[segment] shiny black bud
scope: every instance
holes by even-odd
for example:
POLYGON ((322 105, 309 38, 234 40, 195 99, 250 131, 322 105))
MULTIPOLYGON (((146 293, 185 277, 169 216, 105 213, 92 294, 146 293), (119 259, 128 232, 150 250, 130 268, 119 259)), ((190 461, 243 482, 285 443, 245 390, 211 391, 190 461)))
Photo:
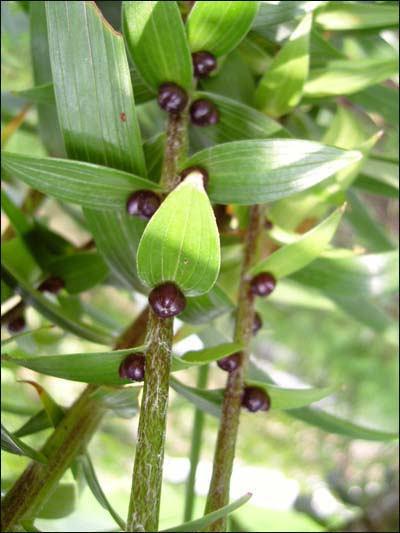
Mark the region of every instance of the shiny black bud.
POLYGON ((201 127, 216 124, 219 119, 219 113, 217 108, 214 103, 209 100, 205 99, 199 99, 192 103, 190 107, 190 114, 191 122, 196 125, 201 127))
POLYGON ((186 305, 186 300, 184 295, 178 287, 173 283, 167 282, 154 288, 149 295, 149 302, 155 314, 162 318, 166 318, 178 315, 183 311, 186 305))
POLYGON ((260 410, 264 411, 268 411, 270 407, 270 399, 268 395, 263 388, 249 386, 244 388, 244 391, 242 397, 242 404, 247 410, 251 412, 255 412, 260 410))
POLYGON ((169 82, 163 84, 159 87, 158 94, 158 102, 161 108, 165 111, 171 114, 176 115, 181 113, 185 108, 187 104, 188 100, 188 96, 185 90, 175 83, 169 82))
POLYGON ((240 353, 235 353, 228 356, 219 360, 217 360, 217 364, 221 369, 225 371, 230 372, 234 371, 239 365, 241 360, 241 356, 240 353))
POLYGON ((145 365, 145 358, 144 354, 140 352, 136 352, 129 355, 123 360, 119 368, 119 376, 123 379, 128 379, 132 381, 139 382, 144 381, 145 365))
POLYGON ((195 76, 199 78, 205 78, 213 71, 217 68, 217 62, 215 57, 211 53, 204 51, 200 51, 192 54, 192 58, 195 76))
POLYGON ((132 194, 128 199, 126 205, 126 209, 128 214, 132 216, 137 216, 145 220, 149 220, 153 215, 159 207, 161 202, 159 196, 153 192, 149 190, 139 190, 132 194))
POLYGON ((275 277, 271 274, 267 272, 263 272, 253 277, 250 283, 251 291, 254 295, 265 297, 272 293, 276 286, 276 281, 275 277))

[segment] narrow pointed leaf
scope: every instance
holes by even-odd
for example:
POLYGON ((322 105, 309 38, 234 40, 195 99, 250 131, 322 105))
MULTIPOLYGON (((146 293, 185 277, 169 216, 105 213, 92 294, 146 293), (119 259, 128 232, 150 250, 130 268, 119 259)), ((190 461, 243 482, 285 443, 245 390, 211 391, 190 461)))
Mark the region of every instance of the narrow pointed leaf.
POLYGON ((347 60, 341 60, 329 62, 324 68, 312 70, 304 88, 305 97, 320 98, 330 96, 335 96, 352 94, 390 78, 398 72, 398 63, 397 59, 390 59, 386 60, 371 58, 373 59, 358 59, 357 61, 347 60))
MULTIPOLYGON (((112 411, 116 416, 127 419, 132 418, 139 410, 139 405, 138 398, 140 391, 140 387, 117 387, 105 386, 96 387, 96 390, 91 395, 91 397, 102 406, 112 411)), ((118 371, 117 367, 114 372, 118 371)))
POLYGON ((143 79, 147 82, 149 86, 157 90, 162 83, 173 82, 187 90, 191 87, 192 79, 192 66, 189 48, 181 16, 176 2, 152 1, 139 1, 131 2, 123 2, 123 13, 122 11, 124 33, 128 49, 138 71, 143 79))
POLYGON ((13 92, 14 94, 34 103, 43 104, 54 105, 55 103, 54 88, 52 83, 45 83, 47 84, 38 85, 34 87, 27 89, 13 92))
POLYGON ((1 423, 1 449, 13 454, 26 456, 40 463, 45 464, 47 463, 47 459, 44 455, 25 444, 18 438, 10 434, 5 427, 1 423))
POLYGON ((34 415, 17 430, 12 434, 16 437, 21 437, 33 434, 53 426, 45 410, 43 409, 34 415))
POLYGON ((48 268, 52 275, 58 276, 64 281, 66 290, 71 294, 79 293, 89 289, 101 283, 106 277, 108 273, 108 269, 102 257, 97 252, 80 252, 55 259, 49 263, 48 268))
POLYGON ((200 0, 196 2, 189 15, 187 22, 187 28, 190 47, 193 52, 202 51, 206 51, 216 56, 224 55, 234 49, 247 34, 256 16, 258 8, 259 2, 253 1, 237 1, 209 2, 200 0))
POLYGON ((136 190, 143 189, 156 190, 160 188, 153 182, 125 172, 89 163, 51 158, 34 158, 11 153, 3 153, 2 158, 2 167, 14 177, 20 179, 32 187, 58 199, 78 204, 82 206, 102 210, 124 209, 129 195, 136 190))
POLYGON ((47 415, 54 428, 61 421, 64 416, 64 410, 62 409, 42 386, 35 382, 30 380, 22 380, 21 383, 26 383, 34 387, 39 396, 40 400, 47 415))
POLYGON ((210 176, 207 191, 211 201, 221 203, 247 205, 267 202, 285 197, 315 185, 348 165, 353 163, 361 157, 361 153, 354 151, 346 151, 309 141, 289 139, 238 141, 215 146, 203 150, 197 153, 186 162, 184 167, 199 165, 205 168, 210 176))
POLYGON ((264 271, 272 273, 277 279, 285 277, 303 268, 319 256, 328 245, 335 233, 341 219, 343 212, 343 207, 333 212, 328 218, 295 241, 279 249, 262 261, 256 264, 248 273, 252 276, 264 271))
POLYGON ((26 233, 31 229, 31 225, 24 214, 14 203, 7 194, 5 190, 1 189, 1 208, 4 212, 9 220, 10 223, 14 229, 17 234, 22 235, 26 233))
POLYGON ((149 222, 142 236, 137 253, 138 274, 143 283, 152 288, 166 281, 174 281, 187 296, 195 296, 207 292, 214 284, 218 275, 220 264, 220 248, 218 231, 213 211, 204 189, 201 175, 196 172, 189 175, 164 201, 149 222))
POLYGON ((179 317, 182 321, 192 324, 201 324, 208 323, 216 318, 233 310, 235 306, 229 297, 221 287, 217 284, 214 285, 210 291, 203 295, 191 298, 187 298, 185 310, 183 312, 179 317))
POLYGON ((307 14, 292 34, 290 38, 276 56, 259 83, 256 94, 256 99, 257 107, 261 109, 271 116, 278 117, 286 114, 299 103, 302 95, 304 83, 308 75, 309 63, 309 48, 311 25, 312 21, 311 14, 307 14))
POLYGON ((346 2, 332 1, 334 2, 327 2, 327 5, 316 14, 316 22, 326 30, 340 31, 343 30, 360 30, 372 28, 383 28, 398 27, 399 19, 399 11, 398 6, 391 2, 392 5, 385 5, 381 2, 368 3, 346 2))
POLYGON ((184 532, 203 531, 207 526, 211 524, 215 521, 228 515, 242 506, 252 497, 252 493, 248 493, 243 496, 230 504, 220 508, 215 511, 205 515, 202 517, 165 530, 162 530, 162 532, 184 532))
POLYGON ((182 357, 174 357, 172 364, 172 371, 186 369, 194 365, 204 365, 230 355, 243 349, 245 347, 237 343, 227 343, 195 351, 186 352, 182 357))
POLYGON ((29 331, 23 332, 12 336, 8 338, 1 341, 1 347, 5 347, 4 346, 21 338, 33 335, 39 331, 47 330, 55 326, 51 325, 46 325, 38 328, 33 329, 29 331))

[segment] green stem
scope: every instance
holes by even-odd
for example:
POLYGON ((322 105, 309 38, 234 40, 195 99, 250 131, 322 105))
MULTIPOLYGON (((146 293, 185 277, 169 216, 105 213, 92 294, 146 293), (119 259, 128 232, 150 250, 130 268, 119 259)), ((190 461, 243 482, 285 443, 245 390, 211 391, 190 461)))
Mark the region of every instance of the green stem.
POLYGON ((149 319, 146 358, 145 377, 138 431, 138 437, 132 481, 132 485, 127 524, 127 531, 157 531, 158 527, 164 453, 171 359, 171 354, 173 335, 173 318, 165 319, 160 318, 151 311, 149 319))
MULTIPOLYGON (((1 532, 13 531, 18 524, 25 518, 36 516, 56 487, 58 482, 75 457, 80 454, 95 432, 105 411, 91 396, 98 387, 90 384, 67 412, 43 447, 42 452, 48 459, 48 463, 44 465, 35 462, 31 462, 2 500, 1 513, 1 532)), ((144 328, 143 326, 148 314, 148 308, 146 308, 125 332, 117 343, 114 349, 122 349, 140 344, 143 337, 144 328)))
POLYGON ((177 170, 183 158, 185 158, 187 153, 188 139, 188 105, 186 110, 179 115, 170 115, 168 121, 164 160, 163 162, 162 175, 160 183, 168 192, 174 189, 179 182, 179 177, 177 173, 177 170))
MULTIPOLYGON (((258 251, 258 246, 262 228, 262 208, 258 205, 253 205, 250 210, 250 220, 246 236, 236 319, 234 341, 247 347, 241 353, 241 360, 237 369, 228 375, 221 414, 220 425, 214 457, 213 472, 206 504, 205 514, 212 512, 228 504, 229 500, 230 479, 232 473, 239 423, 239 419, 244 382, 249 353, 248 347, 252 336, 252 329, 254 317, 254 299, 250 291, 249 280, 247 273, 254 262, 258 251)), ((209 526, 205 531, 226 531, 227 517, 218 520, 209 526)))
MULTIPOLYGON (((184 522, 188 522, 192 519, 195 499, 195 481, 197 468, 199 460, 202 440, 202 436, 204 424, 204 412, 199 409, 195 409, 190 456, 190 469, 186 487, 186 497, 184 513, 184 522)), ((199 367, 198 371, 196 387, 199 388, 205 388, 207 384, 209 366, 205 365, 199 367)))

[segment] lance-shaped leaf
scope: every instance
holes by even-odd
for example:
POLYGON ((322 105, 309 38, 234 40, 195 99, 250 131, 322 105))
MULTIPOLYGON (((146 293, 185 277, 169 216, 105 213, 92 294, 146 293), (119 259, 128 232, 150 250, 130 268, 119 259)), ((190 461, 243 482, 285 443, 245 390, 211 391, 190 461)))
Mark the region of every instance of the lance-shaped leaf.
POLYGON ((234 305, 230 298, 218 284, 215 284, 210 291, 203 295, 191 298, 187 298, 185 310, 183 312, 179 317, 182 320, 191 324, 201 324, 208 323, 212 320, 226 313, 230 312, 234 309, 234 305))
POLYGON ((202 51, 206 51, 216 56, 224 55, 234 49, 247 34, 257 13, 259 1, 238 1, 210 2, 201 0, 196 2, 190 13, 187 22, 187 28, 190 47, 193 52, 202 51))
POLYGON ((210 202, 204 189, 202 176, 197 172, 192 172, 184 180, 164 201, 149 222, 142 236, 137 253, 138 274, 143 283, 150 287, 154 287, 166 281, 175 282, 186 295, 195 296, 205 293, 211 289, 217 278, 220 266, 220 251, 219 236, 214 214, 210 202))
POLYGON ((239 508, 245 504, 250 499, 252 495, 251 493, 248 493, 243 496, 235 501, 227 505, 222 507, 215 511, 207 514, 202 517, 165 530, 161 530, 161 533, 174 532, 184 532, 203 531, 210 524, 217 520, 226 516, 239 508))
POLYGON ((22 380, 21 383, 26 383, 34 387, 39 396, 40 400, 47 415, 53 427, 57 426, 64 416, 64 411, 41 385, 33 381, 29 380, 22 380))
POLYGON ((270 272, 278 279, 289 275, 303 268, 319 256, 327 246, 333 237, 338 226, 343 213, 343 207, 334 212, 324 221, 295 241, 279 249, 263 260, 255 265, 248 273, 252 276, 264 271, 270 272))
POLYGON ((24 443, 18 438, 11 435, 5 427, 1 423, 1 449, 13 454, 26 456, 36 461, 41 463, 46 464, 47 458, 42 454, 24 443))
POLYGON ((50 158, 35 158, 12 153, 3 153, 2 158, 2 167, 13 176, 44 193, 61 200, 67 201, 98 210, 124 209, 129 195, 136 190, 143 189, 159 190, 159 186, 153 182, 125 172, 102 166, 78 161, 50 158))
POLYGON ((368 3, 342 2, 334 1, 325 3, 328 4, 318 12, 316 16, 316 22, 327 30, 359 30, 373 28, 379 28, 398 27, 399 19, 399 13, 398 6, 393 2, 387 3, 368 3))
POLYGON ((307 14, 292 34, 290 38, 276 56, 259 83, 256 94, 256 102, 257 106, 271 116, 278 117, 287 113, 299 103, 302 95, 304 83, 308 75, 309 63, 309 49, 310 35, 312 20, 311 14, 307 14))
POLYGON ((228 343, 214 346, 200 350, 186 352, 182 357, 174 357, 172 364, 172 371, 182 370, 194 365, 202 365, 207 364, 230 355, 243 349, 245 347, 237 343, 228 343))
POLYGON ((364 297, 372 297, 396 291, 399 285, 398 271, 399 267, 399 254, 397 250, 388 252, 349 257, 328 257, 318 258, 306 268, 293 274, 293 279, 308 286, 314 287, 336 297, 364 297))
POLYGON ((162 83, 173 82, 188 90, 191 86, 192 80, 192 66, 189 48, 181 16, 176 2, 152 1, 139 1, 131 2, 123 2, 123 27, 128 49, 138 71, 143 79, 156 90, 162 83))
POLYGON ((268 139, 264 140, 237 141, 207 148, 195 154, 185 163, 184 168, 196 165, 204 167, 210 177, 207 189, 211 201, 219 203, 248 205, 267 202, 288 196, 311 187, 361 158, 362 154, 356 151, 346 151, 310 141, 286 139, 268 139))
MULTIPOLYGON (((47 2, 46 11, 49 21, 49 43, 55 94, 60 123, 69 157, 133 173, 145 177, 146 171, 141 138, 136 113, 129 68, 122 36, 114 31, 104 19, 93 2, 47 2)), ((135 264, 131 250, 136 248, 144 224, 136 217, 126 217, 124 208, 109 212, 93 211, 85 208, 90 229, 96 241, 97 248, 110 266, 126 284, 140 286, 136 275, 135 264), (107 228, 113 228, 112 235, 107 228)))
POLYGON ((312 70, 304 87, 304 92, 305 96, 315 98, 352 94, 383 81, 398 73, 398 60, 394 58, 385 60, 372 58, 372 59, 345 60, 331 61, 324 68, 312 70))

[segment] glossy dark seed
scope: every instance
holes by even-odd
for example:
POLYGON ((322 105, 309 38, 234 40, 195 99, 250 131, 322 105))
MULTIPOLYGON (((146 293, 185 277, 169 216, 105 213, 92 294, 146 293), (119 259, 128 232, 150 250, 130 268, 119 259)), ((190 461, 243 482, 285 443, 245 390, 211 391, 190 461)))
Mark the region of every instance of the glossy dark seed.
POLYGON ((48 292, 53 294, 57 294, 61 289, 65 287, 65 283, 63 279, 59 277, 55 276, 50 276, 50 277, 46 279, 39 285, 38 290, 42 292, 48 292))
POLYGON ((263 272, 253 277, 250 283, 252 294, 260 296, 265 297, 272 293, 276 286, 276 281, 275 277, 271 274, 267 272, 263 272))
POLYGON ((253 324, 252 329, 252 333, 255 334, 261 329, 263 324, 260 314, 256 312, 254 316, 253 324))
POLYGON ((223 370, 228 372, 232 372, 233 371, 239 366, 240 362, 240 353, 235 353, 231 355, 221 359, 217 361, 217 365, 223 370))
POLYGON ((178 114, 182 112, 185 108, 187 104, 188 100, 188 96, 185 90, 175 83, 169 82, 163 84, 159 87, 158 94, 158 102, 161 108, 165 111, 171 114, 178 114))
POLYGON ((154 288, 149 295, 149 302, 153 310, 159 317, 164 318, 175 316, 182 312, 186 305, 186 301, 185 297, 178 287, 173 283, 167 282, 154 288))
POLYGON ((193 172, 197 172, 201 174, 202 175, 204 188, 206 188, 208 183, 209 177, 207 171, 203 168, 199 166, 191 166, 193 167, 189 167, 181 172, 180 176, 181 180, 185 179, 187 176, 193 172))
POLYGON ((11 333, 18 333, 22 331, 25 327, 26 326, 26 322, 23 315, 21 315, 8 322, 7 325, 7 330, 11 333))
POLYGON ((219 113, 217 108, 214 103, 209 100, 205 99, 199 99, 192 103, 190 107, 190 114, 191 122, 196 125, 201 127, 216 124, 219 119, 219 113))
POLYGON ((257 387, 245 387, 242 398, 242 404, 247 410, 251 412, 255 412, 260 410, 264 411, 268 411, 270 407, 270 399, 268 395, 265 390, 257 387))
POLYGON ((192 58, 195 76, 199 78, 203 78, 208 76, 211 72, 215 70, 217 66, 217 62, 215 57, 211 53, 204 51, 200 51, 192 54, 192 58))
POLYGON ((130 379, 128 380, 139 382, 144 380, 145 366, 145 357, 143 353, 139 352, 128 355, 124 360, 123 360, 119 368, 119 376, 123 379, 130 379))
POLYGON ((126 209, 128 214, 132 216, 137 216, 145 220, 149 220, 153 215, 156 211, 160 205, 161 201, 157 194, 151 191, 147 190, 139 190, 132 194, 128 199, 126 205, 126 209))

